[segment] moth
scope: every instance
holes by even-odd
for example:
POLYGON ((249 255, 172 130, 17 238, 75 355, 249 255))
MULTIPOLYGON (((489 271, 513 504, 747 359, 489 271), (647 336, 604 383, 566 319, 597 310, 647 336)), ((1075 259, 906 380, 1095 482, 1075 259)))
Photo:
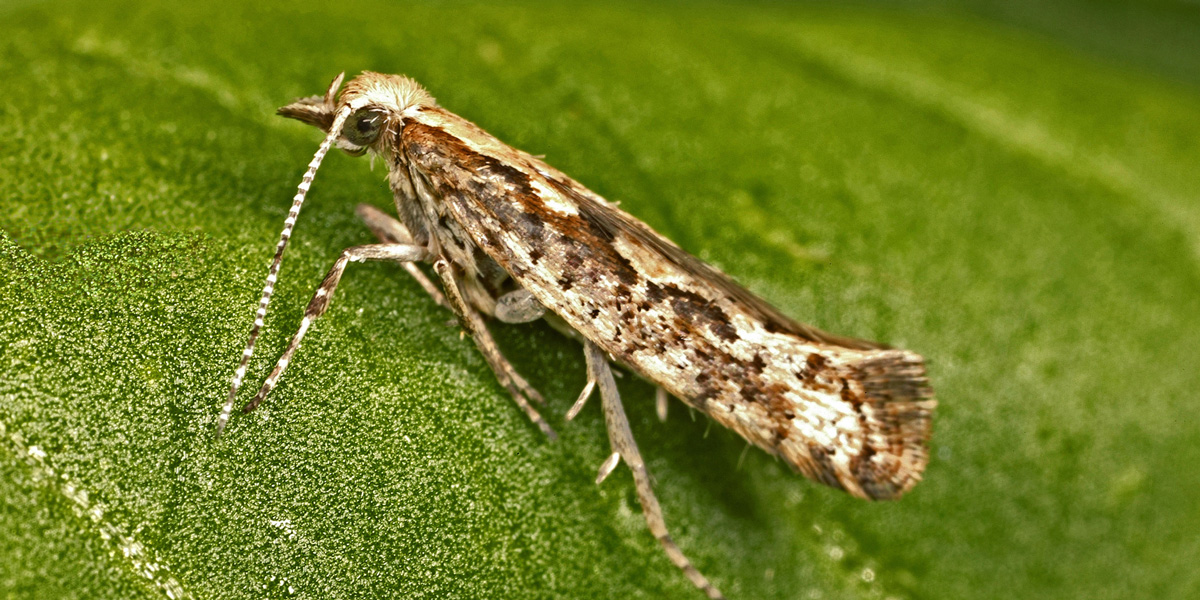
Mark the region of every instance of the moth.
POLYGON ((510 147, 471 122, 441 107, 425 89, 407 77, 366 72, 343 85, 339 75, 322 96, 305 97, 278 109, 278 114, 318 127, 326 134, 300 183, 271 264, 251 333, 217 423, 218 433, 227 425, 266 313, 286 247, 302 205, 323 158, 334 145, 353 155, 370 154, 386 163, 398 220, 364 204, 357 212, 380 241, 345 249, 316 291, 293 338, 245 412, 253 410, 275 386, 313 322, 324 313, 349 262, 398 261, 438 303, 452 310, 520 409, 552 440, 556 435, 534 406, 544 399, 513 368, 490 335, 484 318, 516 323, 541 319, 583 343, 588 383, 566 417, 573 418, 598 387, 612 452, 599 469, 598 484, 623 461, 631 469, 645 521, 671 561, 711 599, 724 596, 693 566, 669 535, 646 467, 630 429, 610 367, 614 362, 657 385, 660 417, 669 394, 724 425, 809 478, 864 499, 896 499, 919 481, 928 459, 927 445, 936 404, 921 355, 872 342, 830 334, 792 319, 538 157, 510 147), (415 265, 430 262, 440 287, 415 265))

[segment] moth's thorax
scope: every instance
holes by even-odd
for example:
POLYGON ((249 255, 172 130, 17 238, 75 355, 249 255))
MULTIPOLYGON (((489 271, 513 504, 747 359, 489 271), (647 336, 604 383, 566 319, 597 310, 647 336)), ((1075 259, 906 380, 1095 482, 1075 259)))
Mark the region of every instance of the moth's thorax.
POLYGON ((340 105, 357 108, 367 106, 381 108, 398 114, 412 107, 429 106, 437 106, 436 100, 416 81, 401 75, 382 74, 373 72, 364 72, 346 84, 340 98, 340 105))

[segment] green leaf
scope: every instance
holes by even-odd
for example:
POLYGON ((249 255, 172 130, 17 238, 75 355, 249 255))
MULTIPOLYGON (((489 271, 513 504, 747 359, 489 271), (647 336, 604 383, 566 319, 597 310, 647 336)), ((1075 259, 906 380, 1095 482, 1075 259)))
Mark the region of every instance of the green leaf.
MULTIPOLYGON (((595 406, 569 424, 561 418, 584 382, 581 348, 543 325, 494 326, 501 345, 549 402, 544 412, 563 438, 551 444, 525 419, 448 316, 394 265, 355 265, 280 385, 258 412, 235 418, 222 440, 211 435, 291 196, 318 140, 311 128, 272 116, 275 106, 320 91, 343 69, 405 73, 424 83, 443 105, 562 169, 797 317, 838 333, 876 338, 926 354, 940 403, 927 479, 900 502, 873 505, 816 485, 675 404, 668 423, 656 421, 651 385, 625 377, 621 389, 674 535, 688 556, 732 598, 1059 598, 1196 597, 1200 437, 1193 414, 1200 373, 1200 56, 1192 52, 1200 25, 1194 5, 1064 2, 1045 18, 1039 4, 980 4, 975 13, 909 7, 736 5, 662 6, 392 4, 351 1, 331 5, 26 3, 0 8, 0 132, 0 595, 12 598, 699 598, 647 532, 626 470, 595 487, 592 477, 609 449, 595 406)), ((355 203, 392 204, 382 170, 338 154, 323 167, 297 228, 247 386, 261 382, 295 328, 310 293, 342 248, 372 239, 351 211, 355 203)))

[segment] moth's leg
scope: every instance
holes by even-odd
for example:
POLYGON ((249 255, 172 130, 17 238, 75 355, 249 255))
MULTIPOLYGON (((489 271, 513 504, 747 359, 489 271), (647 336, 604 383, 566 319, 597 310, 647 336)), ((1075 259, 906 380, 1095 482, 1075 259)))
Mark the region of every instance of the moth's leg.
MULTIPOLYGON (((395 243, 411 243, 411 234, 401 222, 384 212, 370 205, 359 204, 355 212, 381 241, 395 243)), ((513 310, 497 317, 504 322, 520 323, 533 321, 545 313, 545 309, 541 307, 541 313, 534 317, 535 306, 530 306, 530 301, 540 309, 540 305, 531 296, 527 299, 522 297, 523 290, 518 290, 502 297, 500 301, 515 305, 513 310), (513 297, 505 300, 509 296, 513 297)), ((404 267, 426 292, 440 305, 449 309, 453 309, 441 291, 415 264, 405 262, 404 267)), ((545 399, 521 376, 508 365, 507 371, 513 382, 528 398, 543 404, 545 399)))
MULTIPOLYGON (((587 393, 594 384, 599 389, 611 446, 613 453, 602 465, 597 477, 597 485, 615 468, 619 460, 623 460, 632 472, 639 500, 649 529, 663 547, 668 557, 692 582, 712 599, 724 599, 723 595, 694 567, 672 539, 666 527, 660 506, 653 492, 650 476, 634 440, 628 421, 619 397, 612 371, 602 350, 592 342, 584 341, 589 378, 587 393)), ((587 396, 581 398, 577 404, 581 405, 587 396)))
POLYGON ((501 384, 507 388, 517 404, 538 427, 552 440, 558 439, 556 434, 529 402, 527 398, 542 399, 515 370, 502 354, 486 326, 481 315, 467 304, 462 294, 450 263, 444 259, 439 259, 434 264, 434 269, 442 280, 449 304, 473 339, 501 384))
POLYGON ((656 390, 656 412, 658 417, 661 422, 666 422, 668 415, 668 406, 669 398, 665 389, 659 386, 656 390))
MULTIPOLYGON (((401 222, 384 212, 370 205, 361 204, 356 207, 356 213, 381 242, 387 244, 414 244, 411 234, 401 222)), ((406 262, 401 265, 435 301, 439 305, 446 308, 451 308, 442 293, 432 281, 414 263, 406 262)))
MULTIPOLYGON (((462 278, 457 280, 458 284, 457 289, 465 304, 470 307, 484 319, 490 316, 497 316, 498 301, 479 279, 473 278, 462 278)), ((501 316, 507 319, 518 320, 525 322, 532 316, 526 303, 520 300, 522 293, 518 290, 502 296, 507 304, 516 299, 516 306, 511 313, 501 306, 501 316)), ((505 359, 505 368, 512 380, 514 385, 529 399, 539 404, 544 404, 545 400, 538 391, 531 386, 505 359)))
MULTIPOLYGON (((514 324, 531 322, 542 318, 551 313, 533 297, 531 293, 523 289, 519 289, 503 295, 497 300, 494 309, 494 316, 502 322, 514 324)), ((515 384, 534 400, 544 404, 544 400, 539 393, 528 384, 529 383, 514 370, 511 374, 515 384)))
MULTIPOLYGON (((278 380, 287 367, 312 323, 326 312, 331 302, 334 293, 349 262, 379 261, 395 261, 407 263, 428 260, 432 257, 428 249, 422 246, 407 244, 372 244, 352 247, 344 250, 314 294, 306 309, 298 329, 282 356, 255 397, 243 407, 243 412, 247 413, 255 409, 277 384, 278 380)), ((219 417, 218 428, 223 428, 229 417, 232 407, 232 398, 219 417)))

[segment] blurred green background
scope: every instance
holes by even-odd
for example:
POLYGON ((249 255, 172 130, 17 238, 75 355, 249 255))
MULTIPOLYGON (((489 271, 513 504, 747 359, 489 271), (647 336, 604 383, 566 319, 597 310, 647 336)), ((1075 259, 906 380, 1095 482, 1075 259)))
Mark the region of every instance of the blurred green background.
MULTIPOLYGON (((561 417, 584 382, 581 348, 542 325, 494 327, 506 352, 551 401, 544 412, 563 438, 553 445, 528 423, 448 317, 393 265, 355 266, 271 399, 215 442, 211 430, 247 331, 289 199, 319 139, 311 128, 272 116, 274 108, 297 96, 319 93, 337 72, 368 69, 413 75, 447 107, 557 166, 799 318, 835 332, 875 338, 925 354, 940 401, 927 479, 899 503, 870 504, 813 484, 676 403, 665 425, 653 417, 653 388, 626 376, 622 392, 673 532, 686 554, 732 598, 1200 598, 1200 432, 1195 414, 1200 358, 1200 8, 1195 2, 1013 2, 864 4, 406 4, 351 0, 330 4, 17 2, 0 12, 0 598, 701 598, 646 533, 627 470, 592 485, 608 446, 596 405, 568 424, 561 417)), ((300 220, 243 401, 281 352, 312 290, 342 248, 372 239, 352 214, 354 203, 391 204, 382 169, 339 154, 326 161, 300 220)))

